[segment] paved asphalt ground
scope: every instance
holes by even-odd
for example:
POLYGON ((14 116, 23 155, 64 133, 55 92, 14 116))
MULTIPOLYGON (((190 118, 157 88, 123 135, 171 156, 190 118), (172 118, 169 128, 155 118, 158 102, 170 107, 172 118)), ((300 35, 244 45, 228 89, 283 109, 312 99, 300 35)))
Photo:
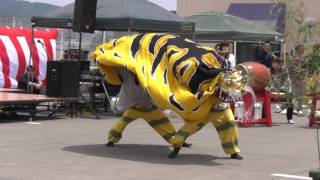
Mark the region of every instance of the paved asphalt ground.
MULTIPOLYGON (((245 159, 241 161, 229 159, 223 152, 215 130, 210 123, 198 133, 187 140, 192 143, 194 147, 183 149, 179 157, 175 159, 167 159, 170 148, 144 121, 138 120, 130 125, 126 130, 123 138, 117 146, 110 148, 105 147, 105 133, 118 118, 105 115, 102 119, 58 117, 50 119, 39 116, 35 122, 40 124, 27 124, 27 119, 22 117, 16 118, 0 117, 0 180, 152 180, 186 180, 190 179, 217 180, 265 180, 282 178, 271 178, 270 174, 277 173, 303 176, 307 176, 309 170, 318 167, 316 139, 316 129, 307 127, 308 120, 306 116, 302 117, 295 117, 295 125, 286 124, 285 115, 273 113, 274 126, 270 128, 262 126, 256 126, 248 128, 240 128, 240 142, 241 154, 245 159)), ((182 125, 181 120, 173 118, 172 120, 178 128, 182 125)))

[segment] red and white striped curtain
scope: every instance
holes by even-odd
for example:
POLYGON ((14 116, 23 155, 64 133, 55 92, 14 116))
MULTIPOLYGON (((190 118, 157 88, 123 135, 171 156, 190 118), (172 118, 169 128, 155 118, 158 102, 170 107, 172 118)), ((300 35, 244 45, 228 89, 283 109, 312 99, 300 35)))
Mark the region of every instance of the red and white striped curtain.
POLYGON ((30 56, 30 49, 32 34, 31 28, 0 27, 0 87, 9 88, 16 88, 18 84, 17 85, 17 81, 24 73, 29 63, 34 66, 35 70, 35 76, 40 80, 45 80, 46 76, 47 61, 54 60, 56 59, 56 41, 58 34, 57 29, 43 30, 34 30, 34 35, 33 54, 34 55, 30 56))

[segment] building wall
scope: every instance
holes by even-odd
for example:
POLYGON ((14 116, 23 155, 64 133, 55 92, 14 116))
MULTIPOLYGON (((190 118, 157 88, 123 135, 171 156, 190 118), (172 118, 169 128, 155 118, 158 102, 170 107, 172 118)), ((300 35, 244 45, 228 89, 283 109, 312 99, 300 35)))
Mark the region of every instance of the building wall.
POLYGON ((226 11, 231 3, 267 3, 271 1, 267 0, 220 0, 177 0, 177 14, 181 16, 187 16, 199 13, 205 11, 213 10, 222 12, 226 12, 226 11))
MULTIPOLYGON (((229 7, 230 3, 271 3, 271 0, 177 0, 177 14, 181 16, 188 16, 200 13, 201 12, 213 10, 215 11, 226 12, 229 7)), ((306 16, 308 19, 320 21, 320 9, 319 11, 320 4, 320 0, 303 0, 305 8, 306 8, 306 16)), ((286 43, 286 48, 287 52, 295 47, 294 43, 291 43, 290 40, 284 40, 288 43, 286 43)), ((288 25, 286 28, 288 29, 288 25)), ((318 37, 315 38, 318 39, 318 37)), ((320 38, 319 41, 320 43, 320 38)))
MULTIPOLYGON (((231 3, 269 3, 272 1, 268 0, 217 0, 177 0, 177 14, 181 16, 187 16, 199 13, 205 11, 213 10, 222 12, 226 12, 228 8, 231 3)), ((320 9, 319 11, 320 4, 320 0, 302 0, 304 1, 307 13, 307 16, 313 17, 317 19, 320 19, 320 9)))

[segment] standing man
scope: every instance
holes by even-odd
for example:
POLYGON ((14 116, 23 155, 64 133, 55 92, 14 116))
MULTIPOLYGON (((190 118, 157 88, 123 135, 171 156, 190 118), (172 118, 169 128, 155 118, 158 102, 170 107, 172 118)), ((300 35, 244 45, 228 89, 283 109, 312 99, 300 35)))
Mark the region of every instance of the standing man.
POLYGON ((275 57, 272 52, 272 47, 270 42, 264 42, 262 45, 257 47, 256 52, 256 61, 259 63, 264 65, 270 69, 272 64, 272 60, 276 58, 275 57))
POLYGON ((224 57, 226 61, 226 65, 224 66, 228 69, 230 69, 234 68, 236 64, 236 60, 234 55, 230 53, 230 48, 229 43, 225 42, 220 42, 222 43, 217 44, 215 48, 220 55, 224 57))
POLYGON ((298 115, 303 115, 302 108, 303 100, 304 102, 305 87, 304 85, 306 81, 306 75, 308 72, 308 67, 307 63, 304 58, 304 46, 302 45, 297 45, 295 48, 295 53, 293 57, 292 56, 292 61, 287 64, 289 72, 289 76, 291 80, 291 85, 288 91, 288 100, 287 117, 288 123, 293 124, 294 122, 292 119, 294 111, 294 106, 298 115), (296 102, 296 104, 293 103, 294 99, 296 102))

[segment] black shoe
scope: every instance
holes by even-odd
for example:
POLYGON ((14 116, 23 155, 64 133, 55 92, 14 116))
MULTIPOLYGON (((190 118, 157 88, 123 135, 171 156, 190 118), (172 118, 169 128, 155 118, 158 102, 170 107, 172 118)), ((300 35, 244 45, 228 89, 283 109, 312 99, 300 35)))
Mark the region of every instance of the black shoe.
POLYGON ((179 152, 181 148, 174 148, 172 152, 168 155, 168 158, 172 159, 176 158, 179 153, 179 152))
POLYGON ((184 142, 182 146, 183 147, 185 147, 190 148, 192 145, 193 144, 184 142))
POLYGON ((243 160, 243 159, 244 158, 237 153, 233 153, 235 154, 231 154, 230 158, 232 159, 243 160))
POLYGON ((109 141, 106 145, 108 147, 113 147, 114 146, 114 142, 109 141))

